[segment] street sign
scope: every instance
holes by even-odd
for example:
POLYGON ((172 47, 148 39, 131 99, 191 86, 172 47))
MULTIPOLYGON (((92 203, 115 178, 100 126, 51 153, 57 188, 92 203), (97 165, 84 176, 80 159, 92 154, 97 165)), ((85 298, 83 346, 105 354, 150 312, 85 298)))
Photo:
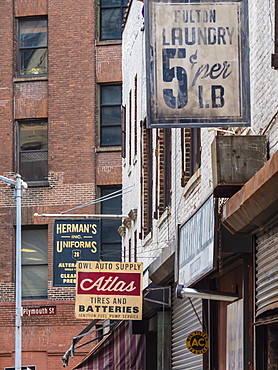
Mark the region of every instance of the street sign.
POLYGON ((22 316, 45 316, 51 315, 49 316, 56 315, 56 306, 28 306, 30 307, 25 306, 23 307, 22 308, 22 316))

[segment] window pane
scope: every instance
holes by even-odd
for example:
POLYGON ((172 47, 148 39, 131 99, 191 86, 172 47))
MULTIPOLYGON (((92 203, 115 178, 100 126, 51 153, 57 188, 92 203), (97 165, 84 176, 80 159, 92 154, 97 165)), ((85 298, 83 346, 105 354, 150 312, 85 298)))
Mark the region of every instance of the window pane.
POLYGON ((45 48, 41 49, 29 49, 21 50, 20 55, 21 64, 20 69, 20 74, 23 75, 42 74, 46 74, 47 72, 47 50, 48 49, 45 48))
POLYGON ((25 299, 36 299, 47 298, 48 272, 48 235, 47 228, 40 228, 26 229, 22 228, 22 244, 21 248, 22 258, 22 297, 25 299))
POLYGON ((118 193, 114 194, 112 194, 110 199, 106 200, 101 203, 101 213, 106 214, 121 214, 122 210, 122 200, 121 193, 119 190, 122 188, 118 187, 116 188, 103 188, 101 192, 101 196, 106 196, 117 191, 119 191, 118 193))
POLYGON ((101 258, 103 261, 121 261, 121 243, 117 244, 107 244, 103 243, 102 245, 102 249, 101 258))
POLYGON ((115 105, 113 104, 119 105, 121 104, 122 94, 122 85, 111 85, 109 86, 102 86, 101 89, 101 104, 104 105, 115 105))
POLYGON ((122 1, 120 0, 101 0, 101 7, 116 7, 114 6, 118 7, 121 6, 122 1))
POLYGON ((48 262, 48 240, 47 229, 36 229, 22 229, 22 246, 21 250, 22 254, 22 265, 47 264, 48 262))
POLYGON ((20 46, 21 48, 26 47, 40 47, 44 46, 45 48, 47 45, 47 20, 22 20, 20 23, 20 46))
MULTIPOLYGON (((121 261, 121 238, 118 232, 118 229, 121 224, 121 220, 109 220, 103 219, 101 222, 102 227, 101 231, 102 243, 102 251, 101 256, 102 260, 107 261, 121 261)), ((114 198, 112 194, 110 199, 101 202, 101 213, 106 214, 122 214, 122 197, 118 192, 114 198)), ((121 189, 120 187, 115 187, 111 188, 110 187, 106 188, 101 188, 101 196, 105 196, 115 192, 121 189)))
POLYGON ((107 39, 105 40, 121 39, 121 33, 122 13, 121 8, 112 8, 108 9, 103 9, 101 12, 101 39, 103 40, 107 39))
POLYGON ((22 266, 22 299, 43 299, 47 298, 47 294, 48 270, 47 265, 41 265, 43 266, 35 265, 30 266, 22 266))
MULTIPOLYGON (((107 220, 103 219, 102 222, 102 242, 105 243, 120 243, 121 241, 121 237, 117 230, 121 225, 121 221, 119 220, 107 220)), ((115 214, 115 212, 112 212, 112 214, 115 214)))
POLYGON ((121 144, 121 127, 116 126, 114 127, 102 127, 101 132, 101 146, 120 146, 121 144))
POLYGON ((19 170, 20 174, 25 181, 40 181, 47 180, 48 176, 48 169, 47 152, 39 152, 34 151, 30 152, 24 152, 20 153, 19 170))
POLYGON ((117 106, 113 107, 103 107, 101 112, 102 112, 101 120, 102 126, 119 126, 121 123, 120 117, 121 115, 121 110, 120 106, 117 106))
POLYGON ((41 122, 20 123, 20 147, 21 151, 26 150, 40 150, 47 149, 47 122, 41 122))

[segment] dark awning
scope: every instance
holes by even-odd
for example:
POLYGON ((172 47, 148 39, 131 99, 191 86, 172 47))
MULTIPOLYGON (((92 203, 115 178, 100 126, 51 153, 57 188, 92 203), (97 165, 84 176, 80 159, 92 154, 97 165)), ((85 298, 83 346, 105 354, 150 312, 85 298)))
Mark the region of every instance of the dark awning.
POLYGON ((114 330, 99 342, 77 366, 72 370, 112 370, 116 369, 135 370, 145 370, 145 335, 139 334, 131 334, 129 325, 129 321, 122 321, 116 326, 114 330))

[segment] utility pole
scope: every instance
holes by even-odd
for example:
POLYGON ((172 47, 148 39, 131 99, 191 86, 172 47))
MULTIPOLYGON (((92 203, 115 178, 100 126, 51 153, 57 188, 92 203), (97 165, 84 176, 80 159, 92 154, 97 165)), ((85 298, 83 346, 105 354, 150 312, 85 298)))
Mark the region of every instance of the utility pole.
POLYGON ((15 294, 15 303, 16 307, 15 316, 15 370, 21 370, 21 349, 22 345, 21 336, 21 321, 22 309, 21 305, 22 301, 21 284, 21 203, 22 193, 24 189, 27 189, 28 185, 22 180, 20 175, 18 173, 16 176, 16 180, 9 179, 3 176, 0 176, 0 180, 1 180, 15 186, 14 194, 16 201, 16 271, 15 294))

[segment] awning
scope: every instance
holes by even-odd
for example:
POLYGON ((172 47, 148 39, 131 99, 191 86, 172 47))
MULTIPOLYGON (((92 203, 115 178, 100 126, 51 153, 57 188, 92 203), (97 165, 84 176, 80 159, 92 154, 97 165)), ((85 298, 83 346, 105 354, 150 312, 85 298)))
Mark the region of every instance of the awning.
POLYGON ((129 325, 129 321, 122 321, 116 326, 114 330, 98 343, 78 365, 72 370, 145 370, 145 335, 137 334, 131 334, 129 325))
POLYGON ((233 196, 226 202, 223 208, 222 224, 233 234, 237 233, 248 234, 260 231, 270 220, 278 214, 278 150, 255 175, 233 196))

